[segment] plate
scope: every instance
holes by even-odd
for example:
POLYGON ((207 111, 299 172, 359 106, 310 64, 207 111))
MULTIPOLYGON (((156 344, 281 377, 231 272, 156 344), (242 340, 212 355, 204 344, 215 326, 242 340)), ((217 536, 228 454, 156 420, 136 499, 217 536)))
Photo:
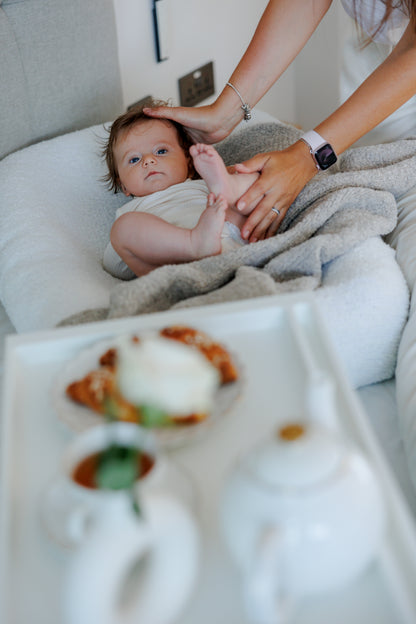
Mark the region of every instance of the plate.
MULTIPOLYGON (((66 389, 69 384, 83 377, 91 371, 99 367, 99 359, 107 350, 116 346, 117 342, 117 336, 110 339, 99 341, 79 352, 77 356, 67 362, 54 381, 52 393, 52 403, 60 421, 74 432, 81 432, 92 426, 103 423, 104 416, 70 399, 66 394, 66 389)), ((220 386, 215 397, 213 408, 209 416, 204 420, 194 424, 180 425, 174 425, 167 427, 155 427, 153 431, 161 446, 177 446, 194 440, 215 425, 219 424, 241 394, 242 386, 242 368, 236 360, 235 356, 230 354, 239 372, 239 377, 236 381, 220 386)))

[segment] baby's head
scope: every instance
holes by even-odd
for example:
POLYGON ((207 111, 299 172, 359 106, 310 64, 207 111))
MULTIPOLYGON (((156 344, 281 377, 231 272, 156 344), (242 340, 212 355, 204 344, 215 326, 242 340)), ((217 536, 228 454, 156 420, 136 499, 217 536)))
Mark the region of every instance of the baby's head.
MULTIPOLYGON (((182 126, 170 120, 150 118, 143 113, 143 107, 133 107, 116 119, 111 126, 108 139, 104 147, 103 152, 108 168, 108 172, 104 179, 107 183, 110 189, 116 192, 120 190, 129 196, 136 196, 141 197, 166 188, 184 181, 189 178, 197 177, 189 151, 192 142, 182 126)), ((163 102, 154 102, 149 106, 167 105, 163 102)))

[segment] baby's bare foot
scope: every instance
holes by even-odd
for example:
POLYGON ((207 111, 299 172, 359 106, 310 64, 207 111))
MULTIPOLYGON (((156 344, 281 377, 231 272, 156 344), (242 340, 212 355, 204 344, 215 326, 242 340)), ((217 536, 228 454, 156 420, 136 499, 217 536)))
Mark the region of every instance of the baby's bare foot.
POLYGON ((210 145, 200 144, 191 145, 190 152, 195 168, 207 185, 210 192, 214 193, 216 197, 221 194, 229 201, 230 188, 229 179, 230 175, 228 172, 222 159, 214 147, 210 145))
POLYGON ((225 219, 227 204, 225 198, 221 195, 216 198, 210 193, 207 203, 207 207, 201 215, 197 224, 191 231, 191 244, 193 252, 196 258, 203 258, 208 256, 221 254, 221 235, 225 219))
POLYGON ((200 144, 191 145, 190 152, 195 168, 207 185, 209 190, 217 197, 221 194, 227 202, 229 208, 233 208, 236 202, 258 177, 258 173, 242 174, 237 173, 231 174, 228 172, 224 162, 214 147, 210 145, 200 144))

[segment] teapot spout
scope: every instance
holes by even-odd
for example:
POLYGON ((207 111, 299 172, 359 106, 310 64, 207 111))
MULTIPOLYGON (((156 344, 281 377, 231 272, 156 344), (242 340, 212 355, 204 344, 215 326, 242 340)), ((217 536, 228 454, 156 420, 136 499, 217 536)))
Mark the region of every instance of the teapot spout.
POLYGON ((298 320, 294 311, 291 311, 289 315, 291 331, 296 345, 304 365, 306 372, 305 407, 306 413, 309 418, 316 423, 335 431, 339 431, 340 425, 336 407, 336 398, 335 385, 329 374, 320 368, 310 343, 310 337, 302 323, 298 320))

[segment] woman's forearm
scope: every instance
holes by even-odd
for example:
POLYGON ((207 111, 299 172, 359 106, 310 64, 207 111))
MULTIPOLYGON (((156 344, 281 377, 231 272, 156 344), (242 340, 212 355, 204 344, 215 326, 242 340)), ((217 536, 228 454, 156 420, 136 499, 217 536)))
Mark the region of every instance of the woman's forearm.
MULTIPOLYGON (((237 88, 246 102, 253 107, 291 64, 310 37, 331 5, 332 0, 270 0, 262 16, 247 50, 230 78, 230 82, 237 88)), ((216 102, 224 111, 228 109, 235 109, 239 102, 238 97, 229 87, 225 87, 216 102)))
MULTIPOLYGON (((270 0, 257 27, 249 46, 229 80, 239 92, 243 101, 253 107, 284 72, 308 40, 331 5, 332 0, 270 0)), ((238 94, 230 86, 225 86, 214 103, 204 106, 191 108, 181 107, 161 107, 144 109, 146 114, 153 117, 172 119, 182 124, 195 142, 216 143, 226 137, 243 118, 242 103, 238 94)))
POLYGON ((333 147, 337 153, 341 153, 396 110, 416 93, 416 35, 414 31, 414 25, 410 23, 398 44, 387 58, 357 89, 337 110, 315 128, 333 147))
MULTIPOLYGON (((392 113, 416 93, 416 36, 414 30, 414 23, 410 23, 400 41, 389 56, 358 88, 351 97, 315 129, 340 154, 392 113)), ((259 179, 240 199, 237 205, 244 213, 249 215, 241 234, 250 241, 258 240, 263 237, 273 235, 277 230, 288 209, 304 186, 317 172, 307 146, 303 141, 298 141, 283 151, 259 155, 243 164, 239 171, 250 172, 254 170, 262 170, 259 179), (273 206, 280 211, 280 215, 271 222, 270 211, 273 206), (258 201, 256 208, 249 214, 250 207, 258 201)))

